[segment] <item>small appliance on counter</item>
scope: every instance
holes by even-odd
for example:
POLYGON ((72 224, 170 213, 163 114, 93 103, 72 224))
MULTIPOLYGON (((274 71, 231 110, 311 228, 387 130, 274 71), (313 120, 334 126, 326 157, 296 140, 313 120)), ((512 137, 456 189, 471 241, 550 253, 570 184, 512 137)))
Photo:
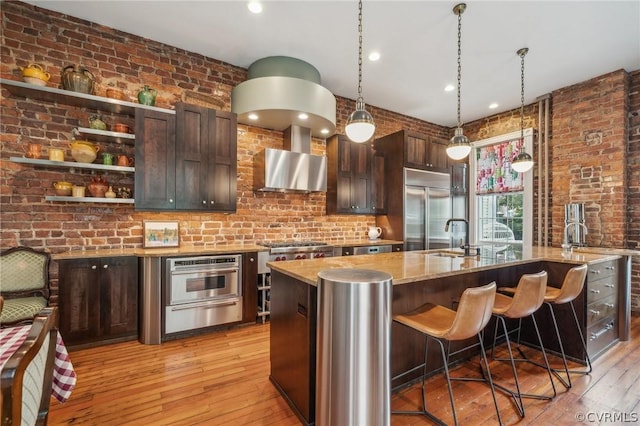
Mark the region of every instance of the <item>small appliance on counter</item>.
POLYGON ((585 223, 585 215, 584 204, 580 203, 573 203, 569 204, 565 204, 565 226, 563 234, 564 243, 568 244, 574 247, 586 247, 586 236, 588 232, 585 223))

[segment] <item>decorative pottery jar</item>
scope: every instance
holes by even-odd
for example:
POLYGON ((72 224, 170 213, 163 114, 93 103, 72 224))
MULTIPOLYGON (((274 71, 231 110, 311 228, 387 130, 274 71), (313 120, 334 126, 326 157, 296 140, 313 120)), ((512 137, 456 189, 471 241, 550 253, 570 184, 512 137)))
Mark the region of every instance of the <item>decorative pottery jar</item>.
POLYGON ((99 147, 87 141, 75 141, 69 144, 71 150, 71 154, 75 161, 82 163, 91 163, 97 158, 97 154, 100 149, 99 147))
POLYGON ((92 129, 103 130, 107 130, 107 126, 100 115, 90 115, 88 120, 89 120, 91 130, 92 129))
POLYGON ((81 66, 70 65, 62 69, 61 81, 62 79, 62 85, 64 89, 87 94, 93 94, 95 81, 94 75, 87 69, 81 66))
POLYGON ((138 99, 139 103, 143 105, 154 106, 156 98, 157 92, 156 90, 152 89, 147 85, 144 85, 143 89, 140 90, 138 94, 138 99))
POLYGON ((104 197, 107 198, 116 198, 116 193, 113 191, 112 186, 109 186, 108 190, 105 192, 104 197))
POLYGON ((73 184, 69 182, 64 181, 60 181, 58 182, 54 182, 53 185, 56 195, 61 196, 70 196, 72 192, 72 190, 73 184))
POLYGON ((100 198, 104 198, 106 193, 109 188, 108 182, 101 176, 92 177, 92 181, 87 186, 88 191, 93 197, 100 198))
POLYGON ((25 68, 21 68, 23 76, 24 81, 28 83, 33 84, 40 86, 46 86, 46 85, 50 78, 50 74, 44 70, 42 66, 38 64, 30 64, 25 68))

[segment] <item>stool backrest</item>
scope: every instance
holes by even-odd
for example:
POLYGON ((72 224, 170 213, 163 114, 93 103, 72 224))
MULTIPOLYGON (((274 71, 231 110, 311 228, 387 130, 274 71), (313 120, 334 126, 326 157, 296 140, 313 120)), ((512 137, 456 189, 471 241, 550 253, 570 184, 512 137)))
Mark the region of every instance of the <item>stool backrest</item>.
POLYGON ((560 292, 554 300, 554 303, 567 303, 573 300, 581 293, 584 286, 588 268, 586 264, 582 264, 569 270, 565 276, 560 292))
POLYGON ((543 302, 546 291, 547 281, 548 276, 546 271, 542 271, 534 274, 525 274, 521 276, 517 286, 510 306, 504 315, 513 318, 522 318, 530 315, 540 308, 543 302))
POLYGON ((468 288, 463 292, 458 305, 455 318, 449 330, 443 337, 448 340, 463 340, 477 335, 486 325, 491 317, 495 298, 496 288, 496 282, 491 283, 480 287, 468 288))

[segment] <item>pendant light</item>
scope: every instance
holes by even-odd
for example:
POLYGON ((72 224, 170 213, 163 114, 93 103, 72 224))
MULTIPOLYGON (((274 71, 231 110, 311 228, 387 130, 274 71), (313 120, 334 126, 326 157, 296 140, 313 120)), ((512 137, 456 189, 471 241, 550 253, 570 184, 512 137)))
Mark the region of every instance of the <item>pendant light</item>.
POLYGON ((515 158, 511 165, 514 170, 520 173, 528 172, 534 165, 533 158, 525 151, 524 144, 524 138, 523 134, 524 128, 524 58, 528 52, 529 48, 521 48, 516 52, 521 59, 521 95, 520 118, 520 139, 522 144, 520 153, 515 158))
POLYGON ((359 71, 358 78, 358 96, 356 102, 356 109, 349 117, 345 129, 347 137, 352 141, 358 143, 364 143, 371 139, 375 131, 375 124, 373 118, 370 113, 366 111, 364 101, 362 95, 362 12, 362 0, 359 1, 358 26, 359 39, 358 62, 359 71))
POLYGON ((461 19, 462 15, 466 9, 466 3, 461 3, 454 6, 453 11, 458 17, 458 39, 457 62, 458 66, 457 73, 457 127, 453 136, 450 140, 449 144, 446 149, 447 155, 454 160, 461 160, 468 156, 471 150, 471 146, 469 140, 463 133, 462 125, 460 115, 461 91, 461 19))

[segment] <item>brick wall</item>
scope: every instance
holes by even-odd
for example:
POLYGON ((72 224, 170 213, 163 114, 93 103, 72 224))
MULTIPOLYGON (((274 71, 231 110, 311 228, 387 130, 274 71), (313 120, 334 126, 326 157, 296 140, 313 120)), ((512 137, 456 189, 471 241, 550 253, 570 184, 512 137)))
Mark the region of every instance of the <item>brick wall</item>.
MULTIPOLYGON (((238 206, 236 214, 145 212, 137 212, 128 204, 53 203, 44 201, 45 195, 53 195, 52 182, 63 180, 86 184, 90 181, 90 173, 41 168, 9 162, 10 156, 23 156, 26 143, 37 143, 47 147, 67 147, 72 127, 86 126, 90 111, 15 97, 3 91, 0 129, 2 149, 0 160, 2 247, 22 245, 58 252, 84 247, 88 249, 101 248, 140 247, 142 243, 142 221, 148 219, 180 220, 182 242, 186 244, 207 245, 223 242, 298 239, 310 239, 337 242, 366 236, 367 228, 375 225, 375 216, 327 215, 325 209, 325 194, 308 194, 253 193, 252 189, 253 175, 253 155, 265 147, 282 148, 282 133, 243 125, 238 125, 238 206)), ((71 64, 82 64, 94 73, 98 84, 96 94, 103 95, 109 85, 115 84, 133 98, 144 83, 159 91, 156 106, 169 107, 193 90, 208 95, 220 102, 220 109, 230 110, 230 90, 246 78, 247 70, 197 54, 18 2, 2 2, 2 43, 0 73, 3 78, 22 80, 18 67, 34 63, 43 64, 52 75, 50 85, 57 86, 60 82, 60 69, 71 64)), ((378 127, 376 134, 380 136, 405 128, 447 138, 449 129, 378 108, 369 107, 378 127)), ((351 99, 337 98, 337 130, 342 133, 347 118, 356 105, 351 99)), ((133 176, 106 174, 108 181, 119 186, 133 186, 133 176)), ((313 139, 312 151, 317 154, 325 153, 324 139, 313 139)), ((102 144, 106 148, 133 155, 133 147, 102 144)), ((106 122, 122 121, 122 117, 105 115, 106 122)), ((134 125, 131 119, 124 124, 134 125)))
MULTIPOLYGON (((627 239, 626 237, 627 248, 636 249, 640 249, 640 70, 630 73, 629 77, 628 102, 628 139, 627 162, 628 215, 627 220, 627 239)), ((632 266, 632 309, 635 311, 640 311, 640 259, 636 258, 632 266)))
MULTIPOLYGON (((624 70, 619 70, 551 93, 550 147, 550 169, 546 175, 551 181, 550 206, 551 237, 548 244, 558 247, 561 243, 564 226, 564 203, 585 203, 586 223, 589 230, 587 245, 636 249, 640 248, 640 124, 640 70, 628 75, 624 70)), ((519 129, 519 110, 513 110, 465 124, 465 133, 474 141, 510 132, 519 129)), ((640 259, 634 258, 632 269, 632 304, 634 311, 640 311, 640 259)), ((538 128, 538 103, 525 106, 525 127, 538 128)), ((537 209, 538 193, 535 185, 534 208, 537 209)), ((534 161, 539 161, 536 142, 534 161)), ((534 180, 537 179, 537 167, 534 167, 534 180)), ((534 236, 537 231, 534 219, 534 236)))
POLYGON ((551 183, 554 196, 553 211, 553 241, 556 246, 563 240, 564 203, 585 203, 585 222, 589 230, 586 243, 591 246, 624 247, 626 231, 626 182, 627 120, 626 116, 627 74, 621 70, 568 87, 553 92, 552 141, 552 159, 554 178, 551 183))

